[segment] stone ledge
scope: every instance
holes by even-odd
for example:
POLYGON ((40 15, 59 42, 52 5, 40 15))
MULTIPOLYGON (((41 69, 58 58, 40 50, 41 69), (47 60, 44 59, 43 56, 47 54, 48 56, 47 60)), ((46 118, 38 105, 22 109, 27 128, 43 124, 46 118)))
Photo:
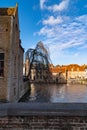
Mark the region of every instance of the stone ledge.
POLYGON ((81 117, 85 116, 86 118, 87 114, 87 103, 2 103, 4 104, 0 104, 0 117, 13 116, 38 116, 42 115, 41 116, 43 115, 44 116, 83 116, 81 117))

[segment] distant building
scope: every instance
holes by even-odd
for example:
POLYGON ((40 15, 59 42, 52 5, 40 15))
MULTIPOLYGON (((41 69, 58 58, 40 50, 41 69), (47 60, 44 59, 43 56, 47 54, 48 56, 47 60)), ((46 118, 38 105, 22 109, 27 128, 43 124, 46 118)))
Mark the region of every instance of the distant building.
POLYGON ((16 7, 6 8, 0 8, 0 100, 11 101, 17 101, 19 98, 23 89, 23 56, 24 50, 21 45, 20 34, 19 26, 18 13, 18 7, 16 4, 16 7))
POLYGON ((86 77, 86 73, 85 68, 86 66, 81 65, 83 66, 81 66, 77 64, 71 64, 67 66, 68 75, 68 79, 85 79, 86 77))
POLYGON ((50 70, 53 76, 53 80, 56 81, 56 80, 60 83, 62 83, 67 80, 72 79, 77 79, 75 80, 80 79, 87 79, 87 66, 85 65, 79 66, 81 65, 75 64, 70 64, 70 65, 54 66, 54 68, 52 64, 50 67, 50 70))
POLYGON ((52 72, 52 77, 54 82, 62 83, 66 83, 67 79, 67 73, 66 68, 58 65, 59 66, 54 66, 54 68, 51 64, 50 69, 51 74, 52 72))

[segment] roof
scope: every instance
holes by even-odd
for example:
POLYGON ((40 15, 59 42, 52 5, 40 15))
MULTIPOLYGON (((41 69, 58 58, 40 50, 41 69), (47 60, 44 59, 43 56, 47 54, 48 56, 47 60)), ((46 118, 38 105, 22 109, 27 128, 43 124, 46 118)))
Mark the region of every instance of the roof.
POLYGON ((4 8, 0 8, 0 16, 15 16, 18 6, 18 5, 17 3, 15 7, 4 8))
POLYGON ((50 71, 53 73, 61 73, 59 72, 65 73, 66 72, 66 68, 58 67, 53 67, 55 68, 50 68, 50 71))
POLYGON ((67 66, 67 70, 70 71, 84 71, 84 67, 77 64, 71 64, 67 66))
POLYGON ((83 65, 81 66, 77 64, 69 64, 71 65, 66 65, 60 66, 50 67, 50 71, 53 73, 60 73, 60 72, 64 73, 68 70, 69 71, 75 71, 73 72, 77 71, 81 71, 81 72, 85 71, 85 69, 87 66, 87 65, 83 65))

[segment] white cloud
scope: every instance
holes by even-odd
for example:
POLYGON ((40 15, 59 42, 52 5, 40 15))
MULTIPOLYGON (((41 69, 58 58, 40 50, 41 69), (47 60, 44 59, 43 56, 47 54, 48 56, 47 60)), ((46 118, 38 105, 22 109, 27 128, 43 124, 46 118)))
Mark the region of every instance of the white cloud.
POLYGON ((63 22, 62 17, 58 16, 59 17, 55 18, 52 16, 50 16, 47 20, 43 20, 43 24, 46 25, 53 25, 58 24, 63 22))
MULTIPOLYGON (((62 54, 64 54, 68 57, 68 54, 65 54, 65 52, 67 50, 71 48, 72 48, 70 54, 74 48, 75 50, 76 48, 76 51, 74 55, 73 56, 77 58, 79 58, 78 52, 80 47, 80 49, 83 47, 87 47, 86 45, 87 37, 87 24, 86 19, 87 21, 87 15, 83 16, 80 16, 70 20, 71 21, 65 21, 63 20, 63 22, 59 24, 54 24, 54 26, 49 26, 47 25, 51 23, 47 21, 51 21, 49 20, 45 21, 44 25, 38 33, 40 35, 44 37, 44 39, 43 43, 47 45, 48 47, 49 45, 49 49, 50 51, 51 57, 59 58, 62 54)), ((61 17, 63 18, 63 16, 61 17)))
POLYGON ((80 16, 76 18, 76 20, 82 23, 83 23, 87 24, 87 15, 85 15, 87 14, 80 16))
POLYGON ((79 52, 77 52, 72 56, 74 57, 78 57, 79 56, 79 52))
POLYGON ((69 4, 69 0, 63 0, 61 3, 53 5, 54 6, 48 6, 47 8, 48 10, 52 10, 53 12, 66 10, 67 9, 69 4))
POLYGON ((50 36, 54 35, 54 33, 53 28, 49 29, 48 28, 47 26, 43 27, 38 33, 40 35, 47 36, 48 37, 52 37, 50 36))
POLYGON ((69 0, 61 0, 63 1, 58 4, 53 5, 51 6, 47 6, 45 3, 48 1, 46 0, 40 0, 40 7, 41 9, 45 9, 53 11, 53 12, 66 10, 67 9, 69 4, 69 0))
POLYGON ((45 4, 46 0, 40 0, 40 8, 43 9, 45 8, 44 2, 45 4))
POLYGON ((78 50, 87 49, 87 45, 86 44, 82 46, 78 48, 80 49, 78 50))
MULTIPOLYGON (((86 58, 82 58, 83 55, 85 57, 87 52, 86 53, 87 44, 86 46, 87 38, 87 15, 85 14, 81 16, 75 17, 75 15, 69 16, 71 12, 67 15, 66 13, 68 13, 67 9, 69 9, 69 3, 72 7, 71 1, 69 0, 61 0, 60 3, 56 3, 52 5, 49 5, 49 1, 51 0, 40 0, 40 8, 43 9, 47 10, 47 12, 45 16, 43 16, 43 20, 40 21, 40 25, 42 22, 42 27, 39 31, 34 34, 37 35, 41 36, 43 43, 49 47, 50 53, 52 58, 55 63, 58 63, 63 62, 67 57, 68 61, 64 61, 66 62, 70 61, 72 64, 72 60, 77 63, 77 60, 80 64, 83 61, 85 64, 85 59, 86 58), (44 18, 47 17, 47 19, 44 18), (81 58, 83 59, 81 60, 80 60, 81 58), (78 52, 80 51, 81 53, 78 52), (85 55, 84 53, 85 50, 85 55), (68 52, 70 53, 67 53, 68 52), (59 59, 59 62, 58 61, 59 59)), ((87 5, 85 5, 85 9, 87 6, 87 5)), ((71 6, 70 8, 72 8, 71 6)))

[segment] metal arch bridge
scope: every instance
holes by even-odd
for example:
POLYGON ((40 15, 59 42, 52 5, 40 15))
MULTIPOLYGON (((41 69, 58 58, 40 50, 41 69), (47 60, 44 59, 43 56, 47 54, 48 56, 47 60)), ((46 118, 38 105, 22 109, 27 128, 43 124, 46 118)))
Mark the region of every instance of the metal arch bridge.
POLYGON ((48 51, 46 48, 46 46, 45 48, 42 42, 38 42, 38 44, 37 44, 35 49, 28 49, 25 55, 25 62, 28 61, 28 68, 26 71, 26 65, 25 68, 25 73, 27 70, 27 74, 25 74, 29 80, 31 75, 31 70, 34 69, 36 70, 36 76, 38 73, 42 73, 44 70, 46 73, 44 78, 50 77, 49 76, 50 72, 49 68, 49 64, 51 64, 51 61, 49 56, 48 51))

